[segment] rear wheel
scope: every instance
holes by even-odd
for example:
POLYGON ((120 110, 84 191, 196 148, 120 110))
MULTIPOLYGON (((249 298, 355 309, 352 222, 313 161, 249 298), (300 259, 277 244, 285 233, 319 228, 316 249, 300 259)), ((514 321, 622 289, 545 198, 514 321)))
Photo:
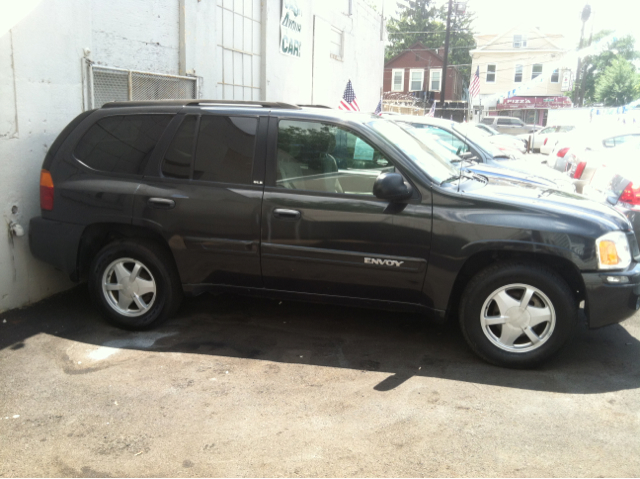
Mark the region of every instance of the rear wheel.
POLYGON ((556 353, 572 335, 577 321, 577 302, 566 282, 552 270, 533 264, 505 263, 490 267, 480 272, 470 281, 463 295, 460 311, 460 324, 465 338, 472 349, 486 361, 502 366, 526 368, 538 365, 556 353))
POLYGON ((111 243, 99 252, 92 264, 89 286, 93 299, 107 319, 118 326, 128 329, 148 329, 162 322, 177 310, 182 298, 182 289, 173 261, 169 253, 155 243, 147 240, 125 240, 111 243))

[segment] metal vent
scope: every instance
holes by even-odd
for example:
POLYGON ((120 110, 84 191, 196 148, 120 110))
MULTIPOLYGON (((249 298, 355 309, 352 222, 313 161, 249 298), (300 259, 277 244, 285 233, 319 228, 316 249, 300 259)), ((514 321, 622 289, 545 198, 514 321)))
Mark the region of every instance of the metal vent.
POLYGON ((151 100, 198 99, 198 78, 192 77, 170 75, 100 66, 88 64, 88 90, 89 108, 99 108, 107 102, 120 101, 151 100))

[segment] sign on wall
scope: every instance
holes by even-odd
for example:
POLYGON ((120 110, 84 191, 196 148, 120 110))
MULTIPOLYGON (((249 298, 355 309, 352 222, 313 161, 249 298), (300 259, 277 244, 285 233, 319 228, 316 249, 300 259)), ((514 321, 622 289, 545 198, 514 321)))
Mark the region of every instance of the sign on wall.
POLYGON ((302 36, 302 13, 299 3, 295 0, 283 0, 281 21, 280 25, 280 53, 298 58, 301 56, 302 36))

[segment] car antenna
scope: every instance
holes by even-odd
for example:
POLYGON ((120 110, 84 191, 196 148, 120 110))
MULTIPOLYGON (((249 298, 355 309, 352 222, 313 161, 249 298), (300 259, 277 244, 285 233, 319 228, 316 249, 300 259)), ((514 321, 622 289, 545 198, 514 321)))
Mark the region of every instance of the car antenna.
MULTIPOLYGON (((457 191, 460 192, 460 187, 462 175, 462 165, 464 161, 464 160, 461 156, 460 159, 459 176, 458 183, 458 187, 457 191)), ((466 146, 468 143, 468 128, 467 126, 464 130, 464 145, 466 146)), ((452 124, 452 130, 456 130, 455 129, 452 124)), ((453 119, 452 122, 453 124, 453 119)), ((462 148, 461 146, 460 149, 462 148)))

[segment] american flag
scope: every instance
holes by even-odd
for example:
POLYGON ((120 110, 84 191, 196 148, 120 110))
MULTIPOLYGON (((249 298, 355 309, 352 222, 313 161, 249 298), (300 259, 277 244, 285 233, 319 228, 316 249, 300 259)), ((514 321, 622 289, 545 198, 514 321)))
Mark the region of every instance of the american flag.
POLYGON ((375 115, 381 116, 382 114, 382 105, 381 101, 383 100, 380 100, 374 112, 375 115))
POLYGON ((352 86, 351 80, 349 80, 346 87, 341 101, 338 108, 342 110, 351 111, 361 111, 357 103, 356 96, 352 86))
POLYGON ((478 65, 476 72, 470 85, 469 92, 471 98, 475 97, 479 94, 480 88, 479 70, 479 66, 478 65))
POLYGON ((424 116, 430 117, 434 117, 435 115, 435 110, 437 101, 434 100, 430 109, 430 111, 424 116))

